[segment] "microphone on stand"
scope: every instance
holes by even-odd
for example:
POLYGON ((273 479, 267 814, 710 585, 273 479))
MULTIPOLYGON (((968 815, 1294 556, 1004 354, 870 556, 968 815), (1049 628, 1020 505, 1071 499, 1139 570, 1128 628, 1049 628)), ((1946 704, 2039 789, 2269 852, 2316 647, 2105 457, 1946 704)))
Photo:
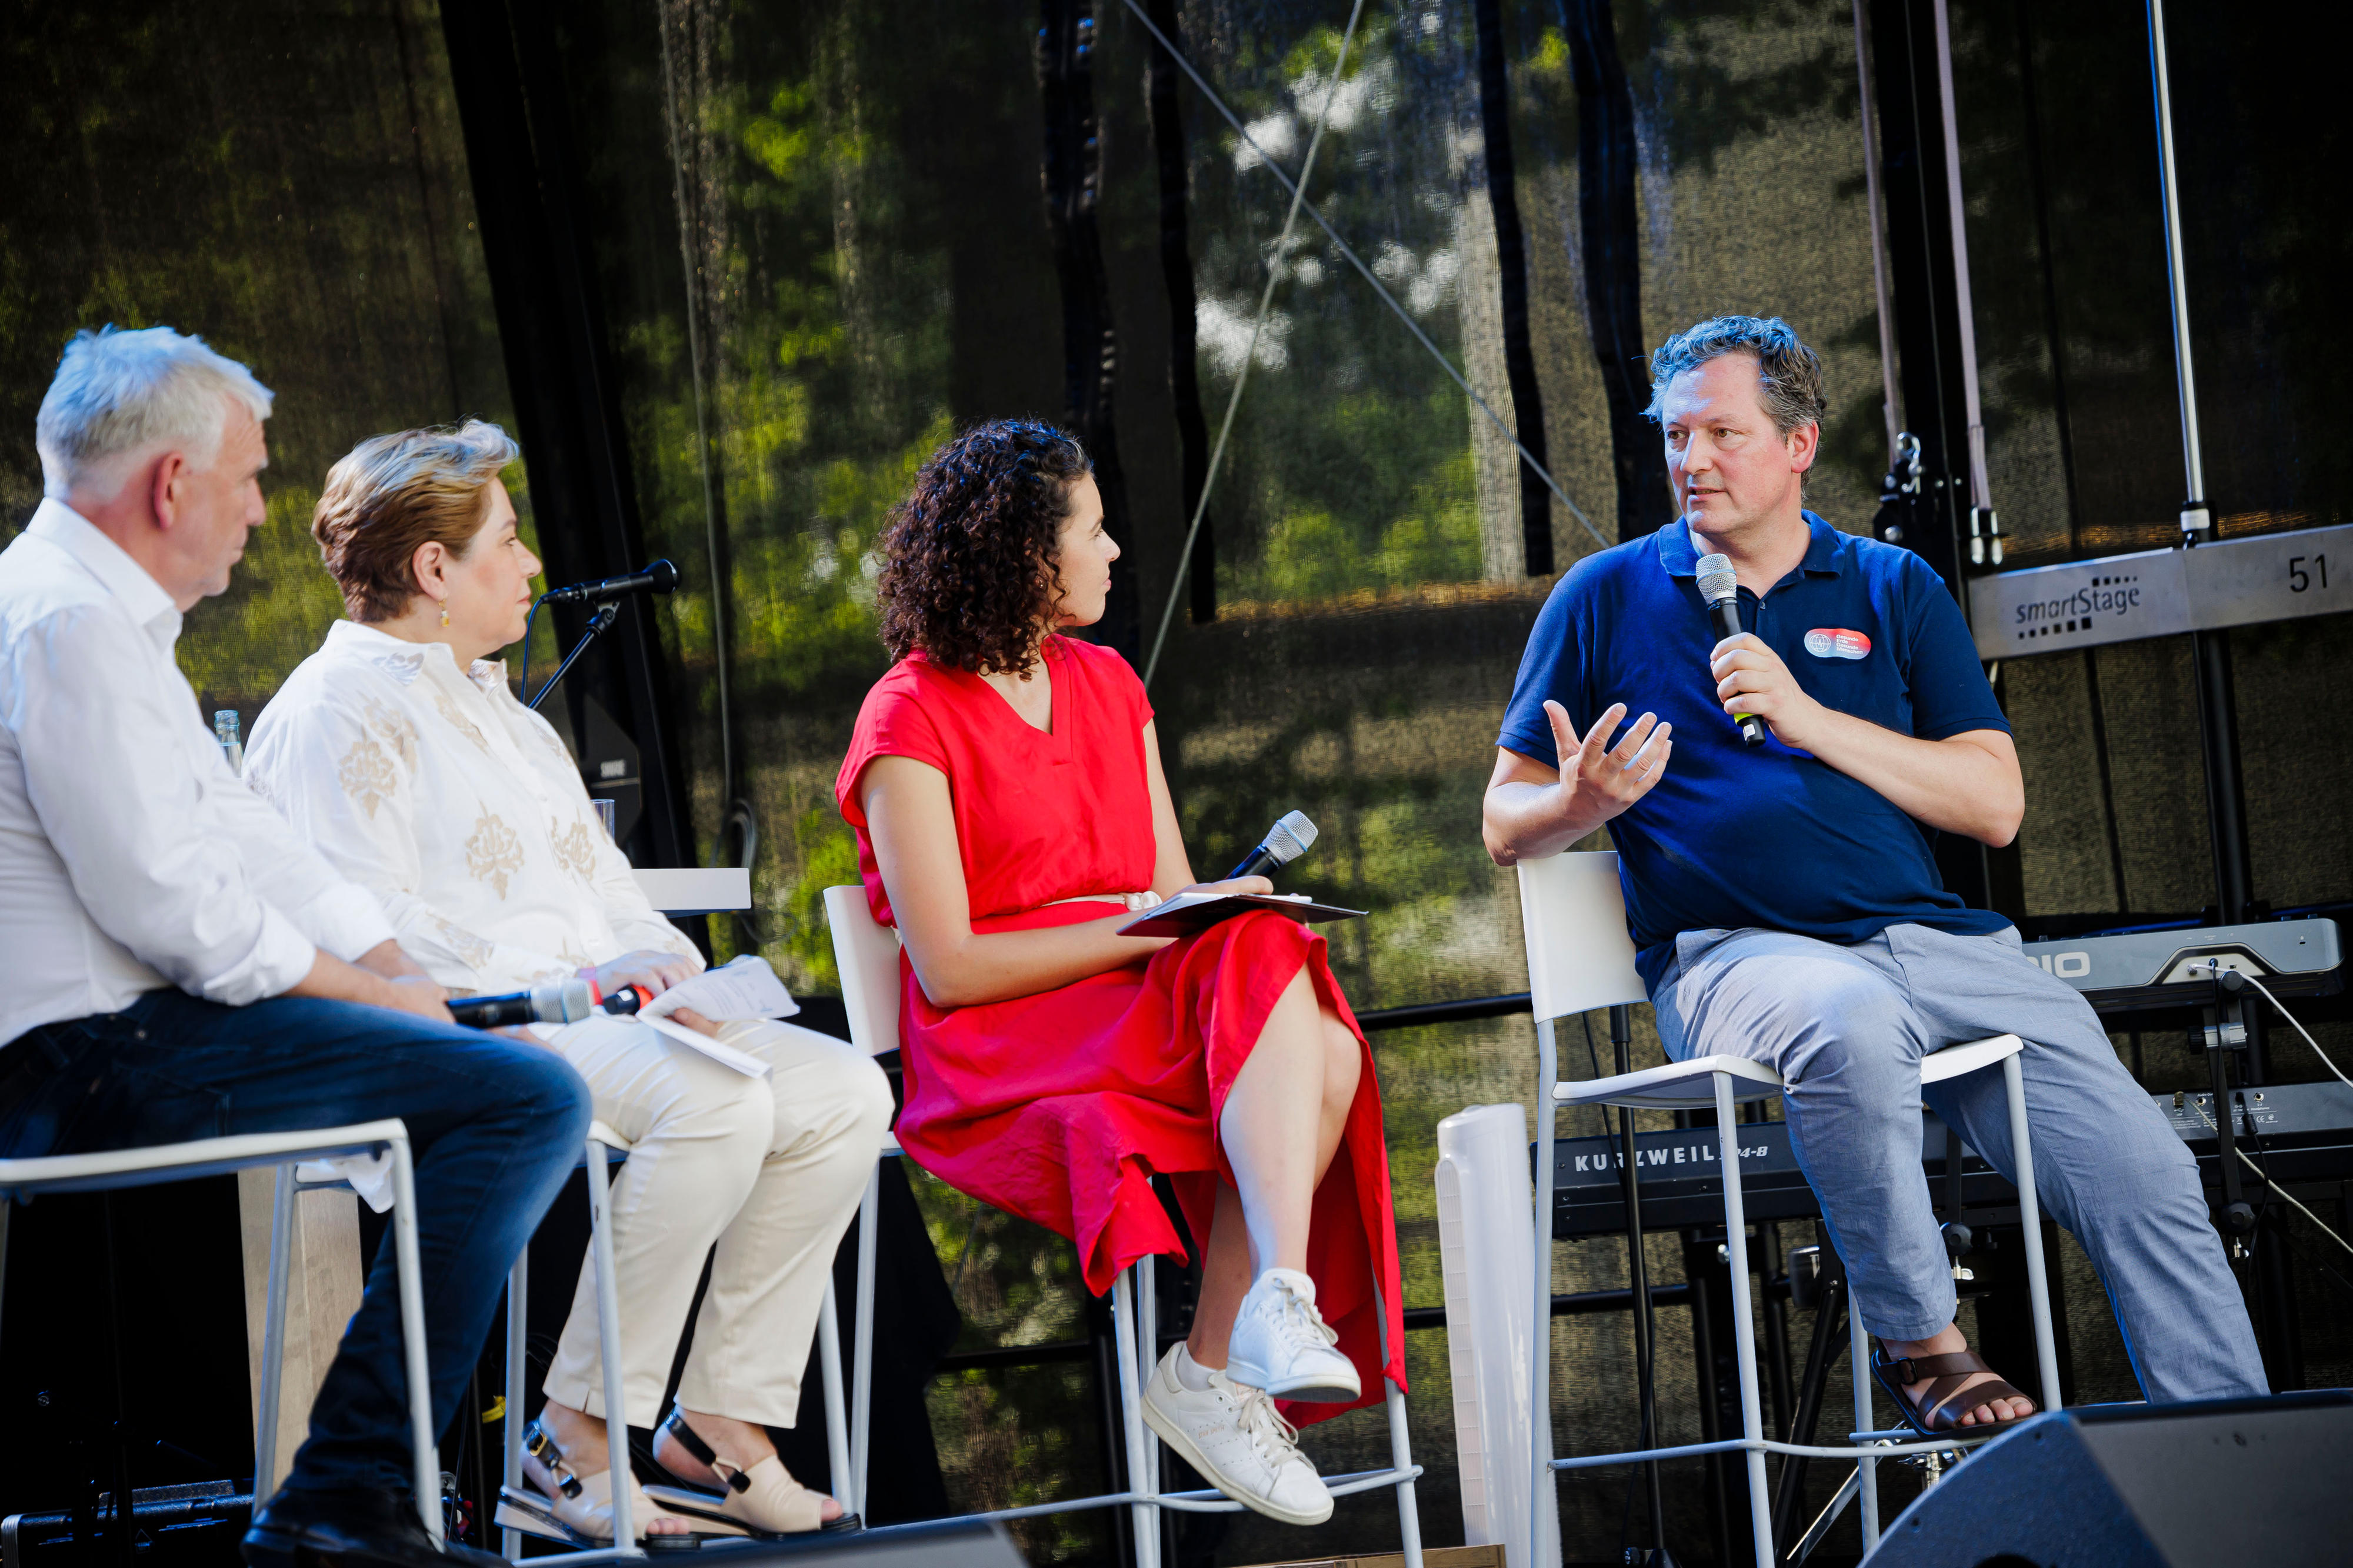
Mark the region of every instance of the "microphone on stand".
POLYGON ((1229 875, 1228 879, 1267 874, 1286 865, 1305 852, 1317 840, 1318 829, 1303 813, 1294 810, 1286 815, 1271 828, 1264 839, 1229 875))
POLYGON ((543 596, 543 601, 565 604, 596 604, 617 599, 639 593, 671 593, 681 580, 679 569, 667 559, 659 559, 636 573, 595 582, 578 584, 548 590, 543 596))
POLYGON ((447 1005, 457 1023, 482 1029, 536 1022, 570 1023, 588 1017, 595 1004, 589 984, 576 978, 534 986, 521 992, 450 999, 447 1005))
MULTIPOLYGON (((1701 557, 1697 563, 1697 586, 1707 605, 1719 641, 1743 634, 1738 612, 1736 574, 1727 554, 1711 553, 1701 557)), ((1756 746, 1764 743, 1767 732, 1763 721, 1753 714, 1733 714, 1746 745, 1756 746)))
POLYGON ((610 628, 619 613, 617 601, 639 593, 671 593, 681 579, 678 569, 669 559, 657 559, 640 571, 621 576, 551 589, 540 595, 527 618, 523 644, 521 698, 527 708, 536 710, 559 680, 598 637, 610 628), (548 603, 599 605, 582 635, 552 677, 533 694, 529 691, 531 627, 541 605, 548 603))

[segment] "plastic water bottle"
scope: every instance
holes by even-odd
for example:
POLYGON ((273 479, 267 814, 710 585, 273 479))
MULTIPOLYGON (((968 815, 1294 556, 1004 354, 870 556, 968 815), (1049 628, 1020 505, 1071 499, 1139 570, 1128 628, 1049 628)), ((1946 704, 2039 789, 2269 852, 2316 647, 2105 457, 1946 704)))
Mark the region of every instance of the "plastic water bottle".
POLYGON ((213 719, 215 735, 232 772, 242 776, 244 756, 240 735, 239 713, 233 709, 215 711, 213 719))

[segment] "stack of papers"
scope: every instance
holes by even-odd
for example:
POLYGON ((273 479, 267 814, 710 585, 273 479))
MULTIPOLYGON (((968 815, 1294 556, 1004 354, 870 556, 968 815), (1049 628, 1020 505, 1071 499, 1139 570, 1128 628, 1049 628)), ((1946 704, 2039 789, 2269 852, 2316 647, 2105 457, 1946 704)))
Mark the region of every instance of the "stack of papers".
MULTIPOLYGON (((798 1006, 765 960, 756 955, 744 955, 672 987, 641 1006, 637 1017, 659 1033, 751 1078, 770 1077, 771 1068, 759 1058, 672 1020, 670 1015, 685 1008, 716 1024, 762 1018, 782 1018, 798 1012, 798 1006)), ((563 1026, 528 1026, 543 1038, 552 1038, 563 1026)))

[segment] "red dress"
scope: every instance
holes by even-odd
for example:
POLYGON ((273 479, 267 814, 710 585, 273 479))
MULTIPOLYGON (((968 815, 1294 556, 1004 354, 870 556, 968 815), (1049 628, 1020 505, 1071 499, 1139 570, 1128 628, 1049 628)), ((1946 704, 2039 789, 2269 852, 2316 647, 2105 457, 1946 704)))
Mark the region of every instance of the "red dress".
MULTIPOLYGON (((1154 1173, 1170 1176, 1194 1237, 1208 1236, 1218 1183, 1234 1178, 1214 1130, 1227 1095, 1278 997, 1304 964, 1319 996, 1363 1038, 1329 969, 1324 938, 1276 914, 1233 918, 1140 961, 1039 994, 952 1009, 933 1006, 902 954, 902 1035, 906 1092, 896 1137, 923 1167, 957 1189, 1074 1240, 1089 1288, 1099 1295, 1136 1258, 1186 1250, 1149 1184, 1154 1173)), ((1051 733, 1038 731, 982 679, 913 655, 892 668, 866 697, 836 788, 842 815, 857 832, 862 878, 875 919, 893 922, 856 791, 862 770, 878 754, 908 755, 940 770, 949 780, 974 931, 985 933, 1102 920, 1106 905, 1054 900, 1149 889, 1156 858, 1142 732, 1153 715, 1140 681, 1116 652, 1056 636, 1044 647, 1053 689, 1051 733)), ((1405 1384, 1399 1276, 1377 1084, 1368 1049, 1341 1147, 1314 1198, 1307 1263, 1322 1310, 1359 1373, 1367 1404, 1381 1397, 1382 1374, 1405 1384), (1388 1322, 1386 1367, 1373 1289, 1376 1268, 1388 1322)), ((1293 1422, 1324 1419, 1348 1406, 1287 1404, 1293 1422)))

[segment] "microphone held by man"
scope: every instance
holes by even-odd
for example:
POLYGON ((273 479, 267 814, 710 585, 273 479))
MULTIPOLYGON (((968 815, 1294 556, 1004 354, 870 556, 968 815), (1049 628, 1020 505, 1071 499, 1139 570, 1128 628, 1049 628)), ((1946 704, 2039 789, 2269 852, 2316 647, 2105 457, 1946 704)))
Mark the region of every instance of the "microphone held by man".
MULTIPOLYGON (((1696 584, 1707 605, 1719 642, 1742 635, 1737 599, 1737 576, 1728 555, 1720 552, 1703 555, 1697 563, 1696 584)), ((1741 713, 1734 715, 1745 744, 1754 747, 1762 744, 1767 736, 1764 722, 1754 714, 1741 713)))

